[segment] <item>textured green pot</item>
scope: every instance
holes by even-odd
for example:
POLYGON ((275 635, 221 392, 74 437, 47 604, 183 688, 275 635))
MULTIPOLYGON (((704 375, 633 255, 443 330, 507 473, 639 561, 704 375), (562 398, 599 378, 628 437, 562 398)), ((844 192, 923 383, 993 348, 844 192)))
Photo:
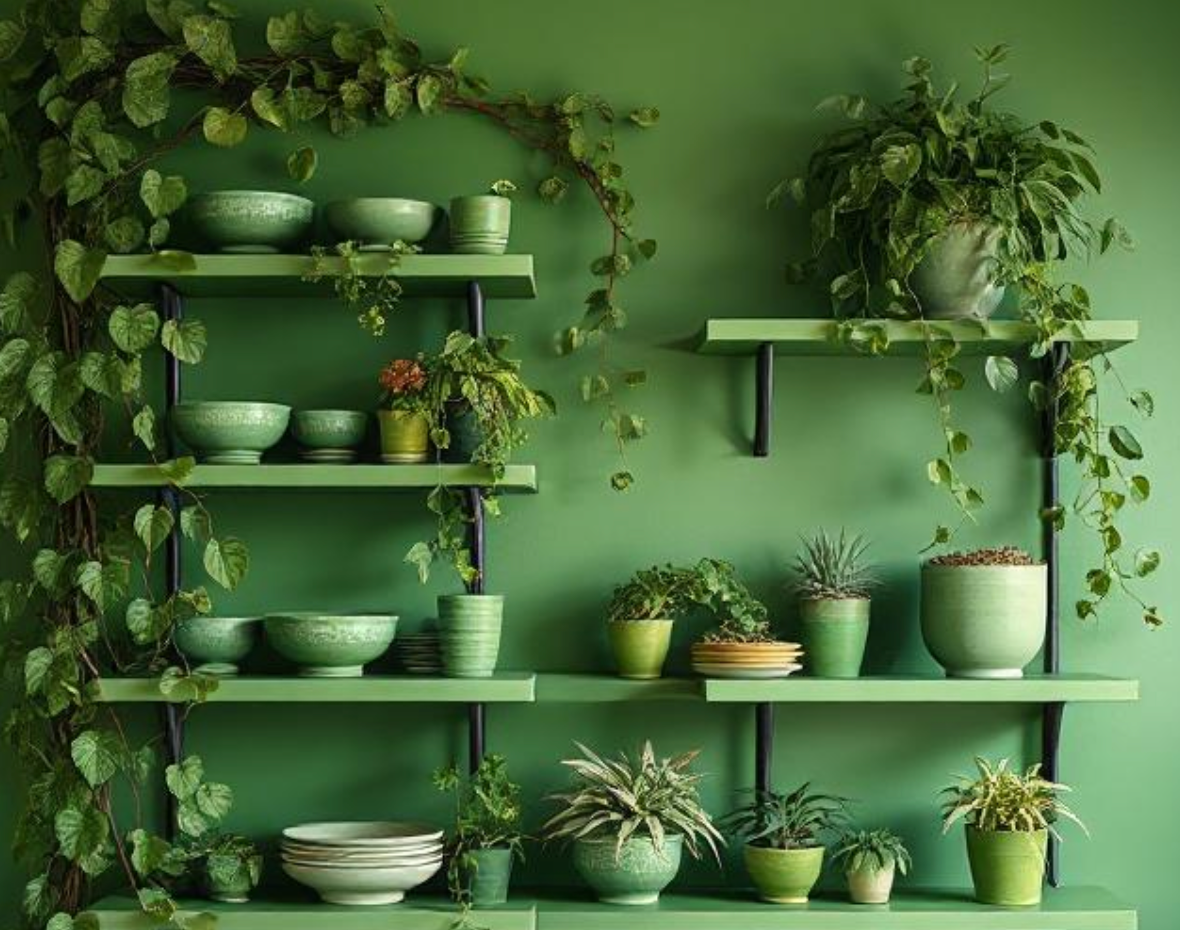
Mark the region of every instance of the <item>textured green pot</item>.
POLYGON ((309 449, 328 450, 342 450, 351 449, 361 444, 364 440, 369 421, 368 415, 364 411, 320 409, 316 410, 300 410, 292 413, 290 426, 292 435, 303 446, 309 449))
POLYGON ((218 880, 213 877, 206 866, 202 864, 200 874, 200 885, 205 897, 214 901, 239 904, 248 902, 249 896, 253 889, 249 874, 242 869, 241 874, 230 880, 218 880))
POLYGON ((426 462, 429 457, 429 427, 427 419, 423 415, 391 410, 379 410, 377 414, 380 428, 381 457, 384 462, 399 464, 426 462))
POLYGON ((287 430, 291 408, 280 403, 217 401, 213 402, 186 402, 175 405, 170 412, 171 422, 179 438, 197 453, 203 462, 213 464, 258 464, 264 452, 277 444, 287 430))
POLYGON ((803 660, 809 673, 814 677, 837 678, 857 678, 860 674, 869 628, 870 602, 869 598, 848 598, 844 599, 804 599, 800 601, 801 637, 804 653, 803 660))
POLYGON ((483 434, 477 417, 467 404, 452 403, 447 406, 446 421, 447 428, 450 438, 450 442, 443 456, 446 461, 453 463, 465 463, 470 462, 475 451, 483 441, 483 434))
POLYGON ((636 621, 616 621, 607 623, 608 635, 618 673, 622 677, 632 679, 654 679, 660 677, 669 650, 673 621, 668 618, 636 621))
POLYGON ((882 869, 874 869, 866 867, 846 872, 850 901, 855 904, 885 904, 889 902, 895 875, 895 864, 891 862, 882 869))
POLYGON ((806 903, 810 892, 819 878, 823 866, 824 846, 788 850, 760 847, 746 844, 743 854, 746 868, 762 899, 771 903, 786 904, 797 904, 806 903))
POLYGON ((388 251, 395 242, 400 241, 411 244, 420 242, 428 236, 441 211, 435 204, 411 199, 386 197, 368 197, 334 201, 324 207, 324 220, 337 239, 357 242, 363 251, 388 251))
POLYGON ((250 652, 256 640, 260 617, 215 617, 199 616, 180 621, 173 630, 174 642, 181 653, 191 661, 199 663, 195 670, 206 674, 225 675, 237 675, 239 662, 250 652))
POLYGON ((1047 607, 1047 568, 1043 565, 1021 566, 945 566, 923 565, 921 576, 921 629, 927 649, 951 677, 980 678, 1022 678, 1024 668, 1039 652, 1044 639, 1047 607))
POLYGON ((656 903, 662 890, 674 879, 679 870, 682 853, 682 837, 677 835, 666 836, 662 849, 655 848, 650 838, 633 838, 626 840, 616 860, 616 837, 577 840, 573 846, 573 861, 575 868, 603 903, 626 905, 642 905, 656 903))
POLYGON ((267 616, 264 621, 267 640, 279 654, 300 666, 300 675, 307 677, 360 677, 363 673, 363 666, 384 654, 394 639, 398 617, 388 615, 337 615, 309 612, 295 612, 267 616))
POLYGON ((282 192, 231 190, 199 194, 190 199, 185 208, 187 216, 194 230, 214 248, 222 252, 243 253, 272 253, 295 247, 303 242, 310 231, 314 214, 314 204, 305 198, 282 192))
POLYGON ((982 223, 959 222, 950 226, 933 240, 927 253, 911 275, 911 285, 921 304, 923 316, 929 319, 987 319, 995 312, 1004 295, 1004 288, 993 283, 993 277, 997 268, 997 251, 1000 234, 999 227, 982 223))
POLYGON ((1023 906, 1040 904, 1047 849, 1047 831, 1019 832, 1001 832, 981 831, 970 825, 965 829, 969 863, 977 900, 986 904, 1005 906, 1023 906))
POLYGON ((472 850, 469 854, 474 866, 467 875, 473 907, 483 907, 507 903, 514 857, 512 851, 506 848, 472 850))
POLYGON ((453 252, 469 254, 503 254, 506 250, 510 232, 511 216, 511 200, 495 195, 476 195, 453 198, 450 207, 450 239, 453 252))
POLYGON ((489 677, 495 673, 500 643, 504 597, 496 595, 462 594, 438 596, 440 642, 444 674, 450 677, 489 677))

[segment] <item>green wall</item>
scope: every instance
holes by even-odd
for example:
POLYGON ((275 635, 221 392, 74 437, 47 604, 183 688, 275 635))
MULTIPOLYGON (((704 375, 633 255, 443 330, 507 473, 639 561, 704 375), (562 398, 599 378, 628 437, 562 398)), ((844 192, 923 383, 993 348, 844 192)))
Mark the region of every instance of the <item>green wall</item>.
MULTIPOLYGON (((919 372, 912 360, 780 360, 772 458, 751 459, 752 363, 694 355, 685 346, 705 316, 817 316, 826 313, 823 295, 783 284, 781 262, 804 242, 804 220, 762 209, 766 189, 798 166, 831 119, 812 110, 817 98, 844 90, 893 95, 902 57, 924 53, 945 73, 974 81, 971 44, 1011 41, 1016 82, 1002 100, 1030 119, 1048 117, 1082 132, 1098 146, 1108 190, 1100 209, 1118 213, 1137 235, 1139 250, 1080 272, 1101 315, 1141 318, 1145 339, 1118 356, 1126 379, 1154 389, 1161 414, 1142 430, 1157 488, 1151 508, 1128 518, 1128 536, 1164 547, 1166 562, 1180 543, 1177 432, 1166 428, 1180 392, 1171 353, 1180 329, 1165 301, 1174 277, 1172 225, 1180 200, 1171 172, 1180 132, 1173 95, 1180 72, 1174 45, 1180 14, 1163 2, 1127 6, 1003 0, 984 5, 868 0, 827 8, 800 2, 498 3, 422 0, 398 7, 404 26, 441 57, 458 43, 472 46, 471 67, 504 89, 595 90, 622 106, 658 104, 661 126, 621 139, 644 233, 660 240, 658 260, 625 284, 632 324, 619 341, 618 360, 650 369, 650 385, 635 397, 653 428, 632 458, 640 483, 626 496, 609 491, 610 449, 572 390, 580 364, 551 356, 551 333, 579 314, 589 261, 603 250, 605 233, 582 192, 555 209, 518 199, 512 249, 536 254, 540 300, 490 304, 490 328, 515 333, 531 379, 556 393, 562 416, 539 427, 524 458, 540 466, 541 495, 507 500, 506 516, 490 529, 489 587, 508 596, 504 667, 588 671, 607 668, 601 614, 612 585, 643 564, 716 555, 735 561, 788 630, 793 615, 782 588, 798 534, 820 525, 861 530, 873 537, 886 585, 874 604, 871 672, 932 672, 916 626, 916 556, 946 504, 925 482, 923 464, 938 439, 933 408, 913 391, 919 372)), ((428 785, 429 768, 465 751, 459 708, 212 706, 194 713, 188 744, 239 797, 230 826, 262 837, 309 818, 444 816, 428 785)), ((1067 710, 1062 772, 1093 835, 1067 834, 1065 881, 1106 884, 1141 908, 1145 930, 1165 930, 1180 761, 1166 716, 1180 694, 1173 674, 1174 630, 1148 633, 1128 605, 1115 602, 1098 623, 1063 622, 1065 667, 1143 678, 1140 704, 1067 710)), ((976 753, 1033 758, 1039 741, 1035 711, 1011 708, 783 706, 778 715, 775 782, 785 788, 804 780, 858 799, 861 820, 903 832, 916 854, 915 885, 968 883, 961 838, 940 838, 933 794, 976 753)), ((250 541, 255 562, 247 582, 218 608, 247 613, 282 607, 393 608, 413 626, 452 585, 446 574, 421 589, 400 557, 427 522, 419 501, 362 494, 220 494, 211 500, 223 528, 250 541)), ((187 398, 266 398, 299 405, 371 406, 380 362, 436 340, 463 319, 460 304, 407 303, 383 341, 362 334, 337 304, 281 301, 192 305, 211 330, 207 360, 187 381, 187 398)), ((651 704, 631 708, 551 705, 489 710, 489 738, 526 786, 534 825, 548 808, 539 798, 565 782, 557 763, 577 738, 606 751, 651 737, 664 753, 700 746, 709 808, 720 813, 752 779, 752 710, 651 704)), ((322 162, 309 194, 321 201, 350 194, 409 195, 441 201, 506 175, 530 187, 546 169, 500 133, 467 118, 418 119, 344 143, 314 137, 322 162)), ((1032 419, 1020 401, 991 397, 975 364, 959 411, 977 442, 968 464, 983 481, 990 507, 962 544, 1036 544, 1037 461, 1032 419)), ((175 159, 195 188, 283 185, 282 157, 301 140, 258 134, 230 155, 199 144, 175 159)), ((1072 604, 1093 546, 1073 532, 1065 539, 1064 603, 1072 604)), ((525 879, 570 882, 564 859, 533 852, 525 879)), ((735 863, 722 875, 712 866, 693 866, 680 879, 700 885, 743 880, 735 863)), ((9 832, 12 769, 0 759, 0 832, 9 832)), ((1149 592, 1167 613, 1176 599, 1176 575, 1163 571, 1149 592)), ((0 864, 0 914, 14 909, 19 877, 0 864)), ((368 0, 337 0, 333 14, 367 15, 368 0)), ((269 1, 240 4, 252 19, 286 7, 269 1)), ((681 646, 702 629, 699 622, 678 629, 681 646)))

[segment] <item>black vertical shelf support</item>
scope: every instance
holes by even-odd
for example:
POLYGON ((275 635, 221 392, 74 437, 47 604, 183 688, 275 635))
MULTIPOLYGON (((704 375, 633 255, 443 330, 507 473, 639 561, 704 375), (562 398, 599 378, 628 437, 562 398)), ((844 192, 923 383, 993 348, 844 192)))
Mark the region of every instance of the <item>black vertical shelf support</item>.
MULTIPOLYGON (((468 584, 468 593, 479 594, 485 593, 486 561, 485 516, 480 487, 469 487, 464 490, 470 525, 470 544, 472 565, 476 572, 474 580, 468 584)), ((482 703, 470 703, 468 707, 468 736, 469 770, 472 774, 477 770, 485 754, 486 720, 486 706, 482 703)), ((468 328, 471 335, 481 339, 485 334, 485 301, 479 281, 469 281, 467 287, 468 328)))
POLYGON ((759 795, 772 789, 772 766, 774 731, 774 722, 773 705, 767 701, 755 705, 755 789, 759 795))
POLYGON ((755 425, 753 453, 755 457, 768 457, 770 449, 771 425, 773 401, 773 375, 774 347, 772 343, 764 343, 759 346, 756 361, 755 384, 755 425))

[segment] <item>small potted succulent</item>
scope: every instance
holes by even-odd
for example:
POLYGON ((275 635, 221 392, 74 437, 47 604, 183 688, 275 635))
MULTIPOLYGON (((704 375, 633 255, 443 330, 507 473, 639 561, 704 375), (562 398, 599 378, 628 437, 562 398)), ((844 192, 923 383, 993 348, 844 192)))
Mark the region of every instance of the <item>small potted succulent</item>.
POLYGON ((804 660, 810 673, 819 677, 854 678, 859 676, 869 629, 871 588, 877 584, 865 557, 869 544, 860 535, 848 537, 842 529, 837 537, 830 537, 822 530, 803 540, 803 551, 796 557, 794 589, 798 595, 804 660))
POLYGON ((956 783, 943 790, 943 831, 945 835, 957 821, 964 820, 969 863, 977 900, 986 904, 1005 906, 1024 906, 1040 904, 1049 835, 1060 838, 1053 824, 1060 818, 1071 820, 1086 832, 1084 825, 1058 797, 1071 789, 1041 778, 1039 765, 1030 766, 1023 775, 1011 769, 1007 758, 994 764, 976 757, 977 776, 957 776, 956 783))
POLYGON ((582 757, 563 761, 575 774, 575 790, 552 797, 563 806, 544 826, 545 838, 572 842, 574 867, 604 903, 628 905, 653 904, 678 872, 683 849, 698 859, 706 847, 719 862, 718 845, 725 842, 700 803, 697 786, 702 776, 690 770, 698 753, 694 751, 670 758, 657 758, 650 742, 646 742, 637 758, 623 753, 617 759, 605 759, 578 743, 582 757))
POLYGON ((839 839, 833 854, 833 861, 842 865, 847 882, 851 902, 857 904, 885 904, 889 901, 896 871, 905 876, 912 866, 912 859, 901 838, 885 828, 871 831, 848 832, 839 839))
POLYGON ((621 677, 635 679, 659 679, 668 652, 674 621, 695 607, 693 576, 691 571, 668 565, 637 571, 627 583, 616 587, 607 610, 607 630, 618 673, 621 677))
POLYGON ((428 417, 428 391, 430 362, 422 354, 413 359, 395 359, 382 369, 378 379, 382 390, 381 407, 378 411, 382 462, 396 464, 421 463, 428 460, 430 421, 428 417))
POLYGON ((846 820, 847 800, 836 796, 812 793, 808 782, 789 794, 782 794, 771 790, 754 792, 752 801, 729 814, 721 823, 724 828, 746 841, 743 852, 744 863, 762 899, 775 904, 805 904, 822 870, 825 849, 822 840, 825 835, 841 828, 846 820))
POLYGON ((1047 567, 1020 549, 1005 547, 951 553, 931 558, 923 565, 921 575, 921 630, 927 649, 951 677, 984 678, 1020 678, 1026 665, 1039 653, 1044 639, 1048 588, 1047 567))
POLYGON ((462 906, 482 907, 506 903, 514 859, 523 857, 522 811, 519 786, 509 779, 505 759, 502 755, 492 754, 484 757, 465 786, 455 765, 435 771, 432 781, 439 790, 455 796, 455 827, 448 845, 447 881, 452 897, 462 906))
POLYGON ((506 251, 510 232, 511 216, 511 204, 510 195, 518 189, 511 181, 502 179, 493 183, 488 193, 452 198, 450 205, 450 241, 453 252, 468 254, 502 254, 506 251))

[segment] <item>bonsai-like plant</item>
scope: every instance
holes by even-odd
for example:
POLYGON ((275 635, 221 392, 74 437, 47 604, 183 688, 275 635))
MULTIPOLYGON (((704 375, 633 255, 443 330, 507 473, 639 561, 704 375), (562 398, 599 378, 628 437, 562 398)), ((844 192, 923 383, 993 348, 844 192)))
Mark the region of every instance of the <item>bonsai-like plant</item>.
POLYGON ((694 569, 694 602, 712 612, 718 626, 703 637, 704 642, 717 643, 773 642, 765 605, 755 597, 738 577, 733 564, 720 560, 707 558, 701 560, 694 569))
POLYGON ((428 410, 428 391, 430 361, 420 353, 415 359, 394 359, 381 370, 378 379, 381 389, 380 402, 384 408, 413 415, 425 415, 428 410))
POLYGON ((872 589, 877 582, 864 556, 870 544, 861 536, 847 537, 843 529, 836 538, 829 537, 825 531, 820 530, 809 538, 801 538, 805 550, 796 557, 794 588, 803 599, 864 599, 869 597, 872 589))
POLYGON ((627 583, 616 586, 607 610, 608 622, 630 622, 678 618, 689 612, 696 606, 696 577, 693 570, 666 565, 637 571, 627 583))
POLYGON ((928 561, 930 565, 963 567, 970 566, 1029 566, 1040 564, 1028 553, 1016 547, 1006 546, 979 549, 967 552, 951 552, 932 557, 928 561))
POLYGON ((749 803, 734 810, 721 823, 723 828, 756 847, 785 850, 813 848, 822 844, 821 839, 824 835, 840 829, 847 820, 847 798, 810 792, 810 783, 805 783, 787 795, 771 790, 752 792, 753 798, 749 803))
POLYGON ((1060 817, 1072 821, 1088 833, 1084 825, 1060 799, 1059 795, 1071 791, 1068 786, 1046 780, 1040 775, 1041 764, 1031 765, 1022 775, 1010 768, 1008 758, 992 763, 977 757, 975 761, 978 774, 974 777, 957 775, 955 784, 943 789, 943 833, 948 832, 954 824, 962 820, 979 831, 990 832, 1031 832, 1044 830, 1059 838, 1055 824, 1060 817))
POLYGON ((887 829, 868 831, 849 832, 840 837, 833 852, 833 862, 842 863, 846 872, 858 872, 862 871, 877 872, 894 866, 904 877, 912 866, 912 859, 902 839, 887 829))

